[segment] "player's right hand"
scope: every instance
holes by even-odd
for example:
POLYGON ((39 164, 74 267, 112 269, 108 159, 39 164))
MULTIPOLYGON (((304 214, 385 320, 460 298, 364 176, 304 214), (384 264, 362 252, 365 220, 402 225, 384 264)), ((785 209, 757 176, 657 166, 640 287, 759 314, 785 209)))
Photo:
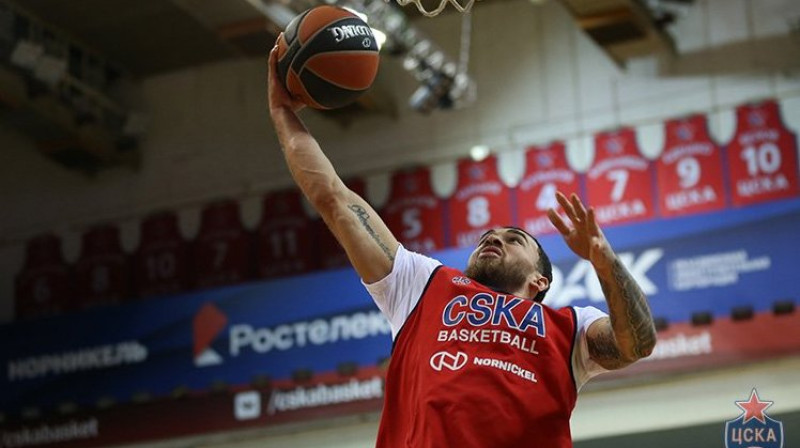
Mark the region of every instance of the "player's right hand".
POLYGON ((556 198, 569 219, 571 226, 564 222, 560 215, 552 207, 548 211, 548 215, 552 223, 562 236, 570 249, 577 255, 590 261, 598 274, 605 274, 610 273, 617 257, 596 221, 594 209, 590 207, 587 209, 577 195, 573 193, 569 199, 560 191, 556 193, 556 198))
POLYGON ((276 44, 270 52, 268 60, 268 104, 271 112, 283 109, 288 109, 294 112, 297 112, 305 107, 305 104, 293 98, 282 84, 277 73, 277 50, 278 46, 276 40, 276 44))

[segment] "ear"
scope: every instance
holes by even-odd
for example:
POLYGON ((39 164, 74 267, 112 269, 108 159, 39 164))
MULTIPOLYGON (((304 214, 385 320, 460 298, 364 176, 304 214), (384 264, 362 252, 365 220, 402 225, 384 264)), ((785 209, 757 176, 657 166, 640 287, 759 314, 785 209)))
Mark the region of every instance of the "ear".
POLYGON ((533 278, 530 280, 529 285, 532 291, 531 297, 535 297, 539 292, 547 289, 550 283, 548 279, 539 273, 535 273, 533 278))

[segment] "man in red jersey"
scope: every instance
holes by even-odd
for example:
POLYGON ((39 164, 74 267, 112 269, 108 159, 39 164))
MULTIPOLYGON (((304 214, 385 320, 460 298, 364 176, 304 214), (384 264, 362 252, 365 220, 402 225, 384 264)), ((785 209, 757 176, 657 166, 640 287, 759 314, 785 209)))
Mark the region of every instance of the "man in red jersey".
POLYGON ((595 308, 566 307, 556 310, 541 303, 553 277, 548 258, 535 238, 513 227, 496 228, 482 236, 463 273, 403 248, 368 203, 345 186, 315 140, 296 115, 303 105, 290 97, 275 76, 276 52, 273 48, 269 61, 269 106, 272 120, 293 178, 347 252, 350 261, 391 325, 394 346, 386 383, 385 401, 377 442, 378 447, 572 447, 569 419, 581 386, 598 373, 623 367, 650 354, 655 343, 655 329, 645 296, 603 236, 591 208, 587 210, 575 194, 570 199, 559 193, 556 198, 571 222, 564 222, 552 208, 549 217, 574 253, 590 261, 596 271, 609 306, 610 317, 595 308))

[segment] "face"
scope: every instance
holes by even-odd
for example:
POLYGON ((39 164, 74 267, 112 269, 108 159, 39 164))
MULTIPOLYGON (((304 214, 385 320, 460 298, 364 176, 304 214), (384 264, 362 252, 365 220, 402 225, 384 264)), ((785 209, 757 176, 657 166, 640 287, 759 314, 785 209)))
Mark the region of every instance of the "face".
POLYGON ((478 282, 498 290, 513 293, 520 291, 526 291, 526 286, 532 279, 543 278, 538 272, 538 246, 536 242, 522 231, 511 228, 501 228, 491 230, 483 235, 476 248, 470 256, 465 274, 478 282))

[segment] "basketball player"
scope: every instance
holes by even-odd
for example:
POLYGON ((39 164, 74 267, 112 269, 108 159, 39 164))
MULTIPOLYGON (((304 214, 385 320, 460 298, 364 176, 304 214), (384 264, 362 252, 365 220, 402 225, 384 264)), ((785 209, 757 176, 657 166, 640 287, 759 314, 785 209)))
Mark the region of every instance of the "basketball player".
POLYGON ((377 442, 378 447, 572 447, 569 421, 580 387, 598 373, 623 367, 650 354, 657 338, 645 295, 609 245, 596 222, 593 209, 586 209, 577 196, 556 196, 570 222, 566 222, 551 208, 549 217, 574 253, 590 261, 600 280, 610 311, 610 317, 595 308, 566 307, 556 310, 541 303, 553 279, 549 259, 534 237, 511 226, 490 230, 480 239, 463 273, 403 248, 367 202, 347 188, 296 114, 303 106, 289 96, 276 77, 276 51, 271 52, 269 62, 269 109, 287 164, 295 181, 345 249, 351 263, 391 325, 394 346, 386 382, 384 407, 377 442))

